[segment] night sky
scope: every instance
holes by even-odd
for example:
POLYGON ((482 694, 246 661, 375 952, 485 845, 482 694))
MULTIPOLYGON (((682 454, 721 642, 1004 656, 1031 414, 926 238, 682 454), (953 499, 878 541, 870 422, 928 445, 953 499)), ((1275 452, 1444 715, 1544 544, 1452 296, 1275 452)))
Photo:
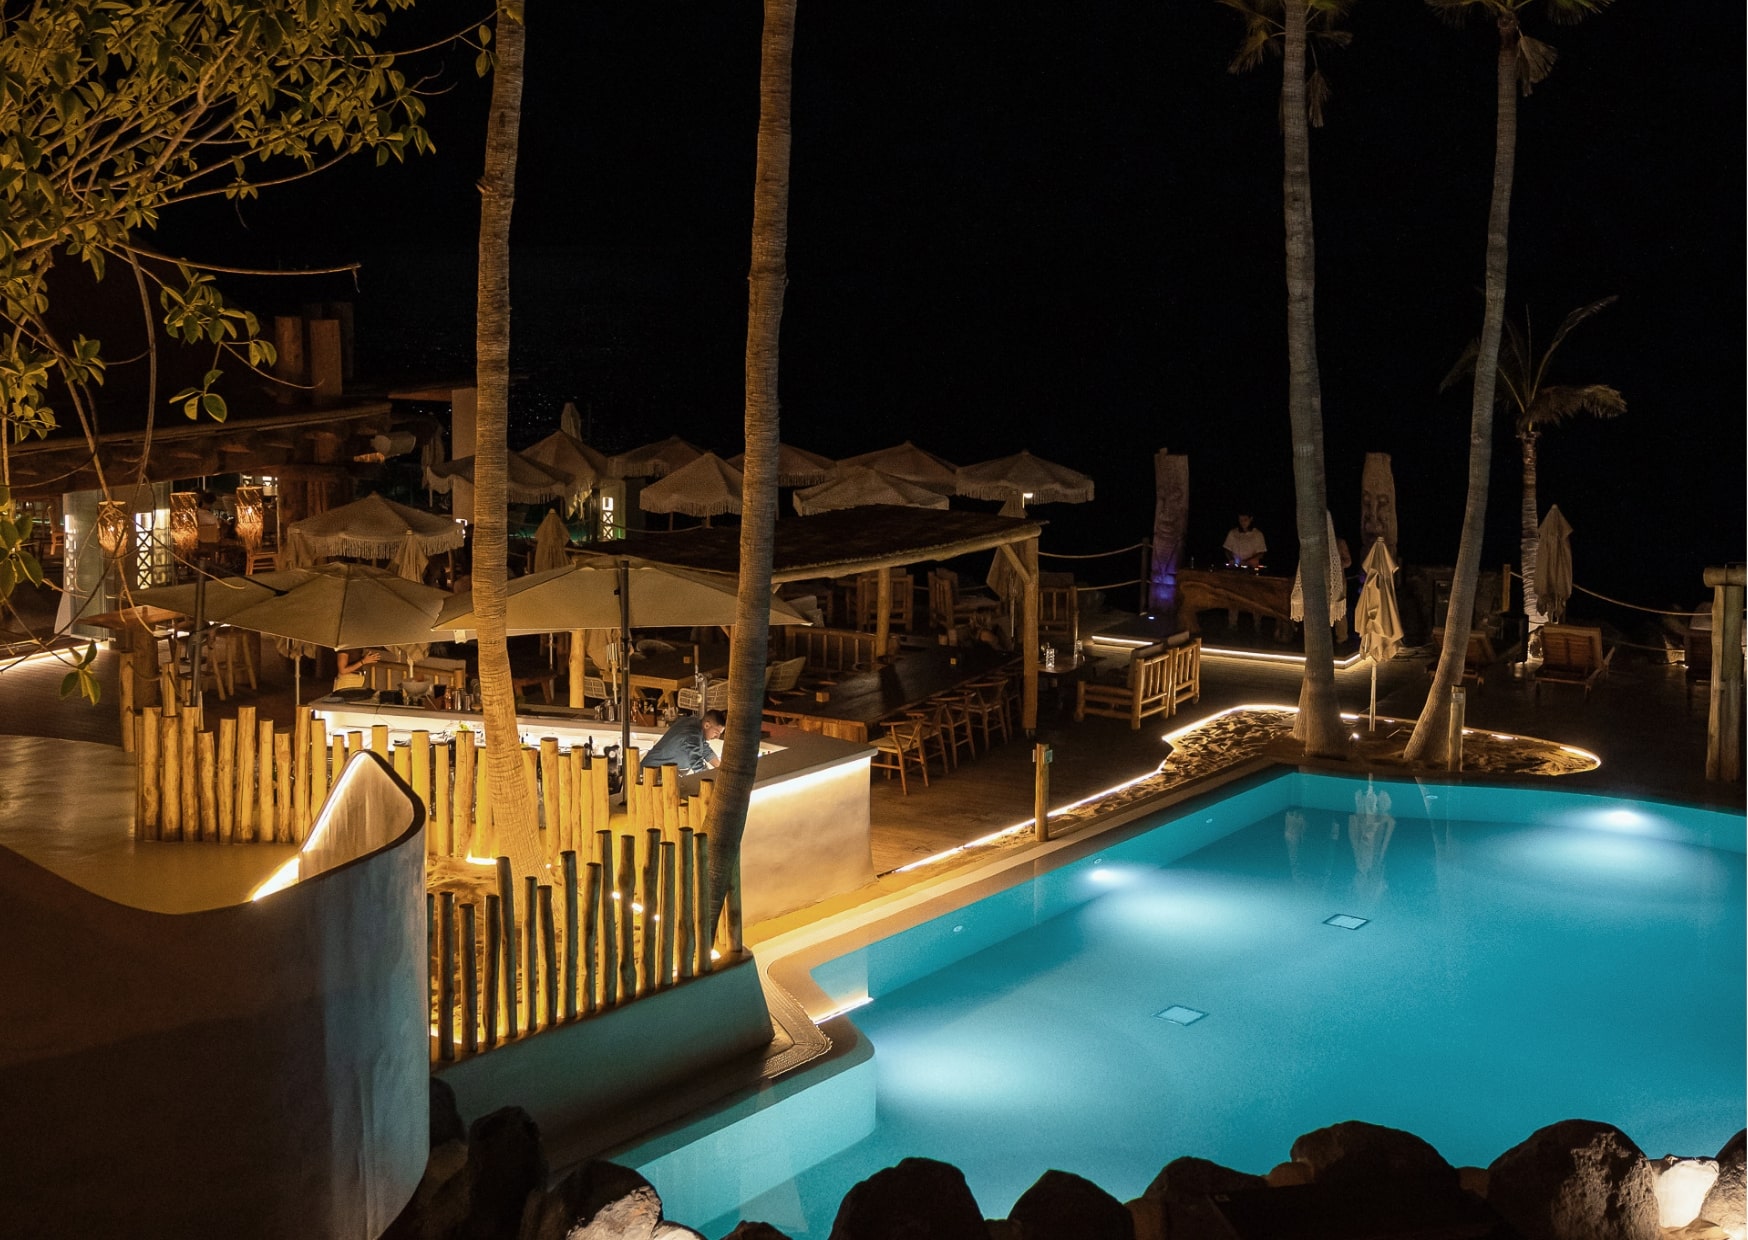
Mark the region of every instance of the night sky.
MULTIPOLYGON (((1097 501, 1045 507, 1045 551, 1116 548, 1148 537, 1154 450, 1190 454, 1193 550, 1210 559, 1240 503, 1284 549, 1293 517, 1286 403, 1278 64, 1236 78, 1225 71, 1240 24, 1212 0, 1063 6, 1031 3, 801 3, 798 19, 789 267, 782 363, 784 439, 835 457, 911 439, 961 464, 1028 448, 1094 475, 1097 501)), ((1508 305, 1546 337, 1570 308, 1615 292, 1622 300, 1573 335, 1556 359, 1553 381, 1613 383, 1629 400, 1626 418, 1558 427, 1543 439, 1540 496, 1571 520, 1578 583, 1640 604, 1698 603, 1704 565, 1742 559, 1744 542, 1743 7, 1621 2, 1575 29, 1529 22, 1561 55, 1553 76, 1521 104, 1508 305)), ((594 5, 528 0, 531 45, 516 215, 514 444, 545 433, 568 398, 588 411, 588 438, 608 452, 675 433, 728 454, 739 450, 760 11, 746 0, 594 5)), ((1357 536, 1359 471, 1365 451, 1394 455, 1403 556, 1416 564, 1454 561, 1466 473, 1469 390, 1436 390, 1462 345, 1478 332, 1494 123, 1491 29, 1450 30, 1411 0, 1364 0, 1352 15, 1353 46, 1324 57, 1334 96, 1312 143, 1319 337, 1331 502, 1339 534, 1357 536)), ((454 376, 470 368, 474 230, 487 92, 459 51, 434 62, 430 122, 439 153, 402 168, 357 165, 243 208, 171 220, 161 240, 170 247, 273 264, 359 260, 359 347, 367 370, 454 376)), ((1520 474, 1515 438, 1497 435, 1486 562, 1514 561, 1520 474)), ((266 313, 349 290, 306 281, 240 291, 266 313)), ((427 4, 401 28, 414 37, 464 10, 427 4)), ((1633 615, 1581 602, 1581 613, 1633 625, 1633 615)))

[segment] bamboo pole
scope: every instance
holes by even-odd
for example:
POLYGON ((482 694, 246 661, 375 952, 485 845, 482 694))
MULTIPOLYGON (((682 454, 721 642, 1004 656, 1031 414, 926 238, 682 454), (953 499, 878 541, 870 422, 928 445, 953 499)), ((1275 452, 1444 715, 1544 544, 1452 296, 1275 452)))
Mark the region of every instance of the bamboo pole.
POLYGON ((576 848, 574 757, 577 750, 573 748, 559 755, 556 765, 559 815, 556 842, 561 858, 565 852, 574 852, 576 848))
POLYGON ((691 828, 682 826, 679 832, 679 907, 677 918, 678 975, 681 980, 693 978, 696 953, 696 927, 695 896, 696 878, 695 855, 693 844, 694 833, 691 828))
POLYGON ((136 748, 135 742, 136 720, 134 672, 131 662, 124 658, 120 664, 118 676, 118 703, 120 716, 122 747, 124 753, 134 753, 136 748))
POLYGON ((181 732, 179 720, 175 716, 167 715, 160 720, 162 767, 160 821, 162 825, 161 838, 170 841, 182 840, 181 749, 181 732))
POLYGON ((694 833, 693 842, 695 858, 694 868, 700 893, 695 901, 696 934, 699 976, 713 971, 714 963, 712 958, 713 940, 713 928, 707 924, 710 901, 707 897, 709 886, 709 838, 706 832, 699 831, 694 833))
POLYGON ((658 985, 657 973, 659 957, 660 919, 661 909, 659 897, 660 883, 659 874, 661 843, 660 828, 650 827, 645 832, 644 864, 642 868, 641 965, 640 994, 652 992, 658 985))
POLYGON ((390 751, 389 730, 387 724, 375 724, 371 726, 369 745, 370 749, 385 760, 391 759, 390 751))
POLYGON ((588 847, 590 856, 598 859, 599 855, 595 850, 596 832, 607 825, 604 817, 599 815, 597 807, 598 780, 604 777, 605 763, 597 764, 592 753, 587 753, 583 756, 581 765, 580 820, 580 843, 588 847))
POLYGON ((523 989, 526 999, 524 1029, 531 1035, 539 1028, 541 971, 539 965, 539 951, 538 886, 534 875, 524 877, 524 899, 523 936, 524 940, 523 989))
POLYGON ((407 747, 411 766, 411 778, 409 782, 416 796, 425 808, 429 828, 426 833, 428 853, 432 852, 434 839, 440 833, 435 830, 436 813, 432 793, 432 768, 430 734, 428 730, 417 729, 412 732, 410 743, 407 747))
POLYGON ((475 775, 476 746, 471 732, 458 733, 455 751, 453 856, 464 859, 473 852, 474 824, 474 812, 476 796, 475 775))
POLYGON ((274 838, 277 843, 301 843, 301 838, 295 834, 296 826, 293 814, 292 778, 293 770, 292 735, 284 732, 275 732, 272 740, 274 759, 276 802, 274 838))
POLYGON ((559 977, 553 892, 550 883, 538 886, 538 900, 543 971, 545 1011, 545 1027, 550 1029, 558 1023, 560 1006, 558 989, 559 977))
POLYGON ((500 856, 496 858, 496 869, 499 892, 501 933, 503 947, 504 1021, 506 1039, 515 1039, 518 1029, 518 957, 519 953, 515 912, 515 888, 508 857, 500 856))
POLYGON ((212 732, 203 730, 197 735, 196 773, 199 797, 200 838, 204 841, 215 842, 219 839, 215 773, 217 765, 216 738, 212 732))
POLYGON ((586 867, 586 888, 584 893, 582 1006, 585 1015, 594 1015, 599 1008, 597 994, 599 973, 597 960, 600 942, 600 926, 602 915, 602 864, 591 860, 586 867))
POLYGON ((496 841, 486 762, 475 760, 475 818, 473 844, 471 850, 473 854, 484 857, 497 855, 496 841))
POLYGON ((236 722, 234 718, 223 718, 218 723, 216 764, 214 770, 217 799, 217 830, 219 842, 228 844, 235 841, 236 813, 236 722))
POLYGON ((183 709, 178 718, 180 735, 179 750, 182 839, 192 841, 200 838, 199 787, 196 765, 198 725, 198 714, 192 709, 183 709))
POLYGON ((345 736, 340 733, 336 733, 330 737, 331 761, 331 776, 333 781, 336 785, 347 761, 347 748, 345 736))
POLYGON ((453 809, 450 771, 452 750, 452 744, 439 744, 434 747, 433 809, 434 817, 433 838, 427 850, 441 856, 454 856, 454 838, 453 809))
POLYGON ((543 822, 543 836, 548 862, 555 862, 562 850, 560 804, 558 767, 560 762, 557 737, 541 737, 539 744, 538 759, 540 800, 543 822))
POLYGON ((676 842, 678 830, 682 820, 681 795, 681 778, 677 767, 668 768, 663 783, 661 805, 661 820, 659 824, 664 842, 676 842))
POLYGON ((660 890, 661 895, 660 906, 659 935, 660 942, 659 967, 656 977, 657 988, 665 988, 672 985, 675 979, 676 932, 676 844, 670 840, 662 840, 659 845, 660 890))
POLYGON ((261 842, 271 842, 274 838, 274 774, 272 766, 274 750, 273 744, 274 728, 271 720, 257 720, 257 839, 261 842))
POLYGON ((163 666, 159 673, 160 699, 163 706, 164 718, 175 718, 179 713, 180 707, 178 683, 174 672, 170 666, 163 666))
POLYGON ((479 1051, 479 1023, 477 912, 475 903, 470 901, 461 906, 461 983, 463 1030, 463 1050, 471 1056, 479 1051))
MULTIPOLYGON (((427 969, 424 1019, 422 1023, 428 1031, 434 1022, 435 1004, 435 991, 437 980, 437 931, 436 894, 427 890, 425 898, 427 939, 427 952, 426 957, 427 969)), ((427 1033, 427 1053, 428 1059, 435 1053, 431 1041, 432 1034, 427 1033)))
POLYGON ((439 904, 439 957, 437 1035, 439 1060, 449 1062, 455 1059, 454 1021, 455 1015, 455 897, 453 891, 442 891, 439 904))
POLYGON ((310 764, 309 817, 312 824, 319 815, 326 801, 331 779, 329 764, 330 745, 325 721, 312 718, 309 739, 310 764))
POLYGON ((501 902, 498 894, 488 893, 486 900, 485 929, 486 941, 483 959, 485 976, 482 989, 484 1045, 489 1048, 497 1045, 501 962, 502 951, 501 902))
POLYGON ((564 975, 563 980, 564 1020, 575 1020, 578 1014, 578 998, 577 994, 579 945, 578 868, 576 851, 568 849, 561 854, 561 866, 564 889, 564 975))
POLYGON ((311 761, 310 738, 313 708, 300 704, 295 711, 292 741, 293 767, 292 794, 292 822, 294 839, 299 842, 307 839, 313 812, 320 805, 311 806, 311 761))
POLYGON ((602 950, 603 1006, 610 1008, 616 1004, 618 984, 618 907, 620 898, 612 832, 604 829, 597 833, 599 844, 603 902, 602 919, 602 950))
POLYGON ((161 802, 162 750, 163 728, 161 707, 149 706, 143 709, 138 767, 139 785, 136 838, 150 840, 162 838, 161 802))
POLYGON ((635 935, 636 855, 636 837, 628 834, 620 836, 619 877, 620 960, 619 958, 621 1002, 630 1002, 637 994, 637 963, 635 935))
POLYGON ((235 812, 236 818, 235 839, 240 842, 253 842, 255 838, 254 817, 257 746, 256 708, 251 705, 239 706, 237 715, 235 812))
POLYGON ((355 755, 362 752, 366 749, 365 740, 365 732, 356 729, 347 733, 346 744, 346 757, 348 761, 355 755))
POLYGON ((390 754, 392 766, 397 776, 410 785, 412 776, 410 752, 409 747, 404 745, 391 746, 390 754))

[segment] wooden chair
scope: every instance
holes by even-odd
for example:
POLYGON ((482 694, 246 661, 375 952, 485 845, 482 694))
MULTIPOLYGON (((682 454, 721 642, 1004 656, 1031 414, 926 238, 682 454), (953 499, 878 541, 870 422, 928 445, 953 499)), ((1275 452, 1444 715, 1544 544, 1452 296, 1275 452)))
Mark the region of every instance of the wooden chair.
POLYGON ((950 725, 946 718, 945 703, 926 703, 922 706, 905 711, 905 716, 918 724, 919 738, 926 758, 931 746, 940 759, 942 775, 948 774, 954 769, 956 754, 951 742, 950 725))
POLYGON ((986 752, 992 747, 991 732, 993 727, 998 730, 1004 743, 1011 739, 1004 700, 1005 678, 997 677, 992 679, 976 681, 967 685, 963 698, 967 713, 982 729, 984 748, 986 752))
POLYGON ((1202 644, 1201 638, 1197 637, 1175 645, 1168 642, 1167 653, 1171 656, 1169 687, 1171 708, 1167 715, 1174 714, 1179 704, 1199 701, 1201 694, 1200 679, 1202 644))
POLYGON ((282 552, 276 548, 260 547, 245 554, 245 575, 252 575, 261 569, 276 571, 285 567, 282 552))
POLYGON ((950 692, 931 697, 928 704, 937 709, 946 747, 952 757, 952 765, 955 769, 960 763, 959 751, 962 747, 970 757, 975 758, 977 753, 972 723, 972 716, 963 699, 963 694, 950 692))
POLYGON ((725 679, 717 680, 712 679, 708 684, 704 692, 700 693, 697 689, 681 688, 676 692, 676 704, 681 711, 696 714, 708 710, 726 710, 728 703, 728 683, 725 679))
POLYGON ((259 690, 254 652, 255 635, 229 626, 220 626, 211 631, 209 637, 214 657, 222 663, 226 691, 235 695, 237 672, 240 663, 250 690, 259 690))
POLYGON ((768 664, 766 674, 765 693, 771 705, 778 705, 783 698, 798 695, 802 672, 807 666, 806 656, 797 657, 768 664))
POLYGON ((1172 653, 1163 644, 1138 648, 1131 657, 1125 682, 1121 686, 1077 681, 1075 721, 1081 721, 1089 714, 1129 720, 1131 730, 1138 730, 1142 719, 1155 715, 1169 716, 1174 710, 1171 677, 1172 653))
POLYGON ((872 742, 877 753, 871 762, 871 769, 887 771, 888 781, 895 770, 899 775, 902 793, 908 796, 907 769, 913 761, 923 778, 924 787, 928 786, 929 778, 922 737, 922 730, 917 720, 907 719, 884 723, 886 731, 872 742))
POLYGON ((1078 589, 1070 573, 1040 572, 1038 628, 1041 639, 1072 647, 1078 639, 1078 589))
POLYGON ((1601 629, 1596 627, 1547 624, 1541 630, 1543 662, 1535 677, 1535 699, 1539 704, 1539 690, 1543 682, 1583 687, 1586 698, 1592 685, 1606 673, 1613 651, 1604 652, 1601 629))
MULTIPOLYGON (((888 570, 891 579, 890 594, 889 630, 909 633, 912 627, 914 582, 911 574, 901 569, 888 570)), ((857 627, 870 631, 876 628, 879 580, 876 571, 857 575, 856 582, 855 620, 857 627)))
POLYGON ((928 580, 929 598, 929 623, 932 630, 945 632, 962 622, 969 622, 981 613, 994 611, 999 603, 992 595, 961 592, 957 572, 942 567, 930 572, 928 580))

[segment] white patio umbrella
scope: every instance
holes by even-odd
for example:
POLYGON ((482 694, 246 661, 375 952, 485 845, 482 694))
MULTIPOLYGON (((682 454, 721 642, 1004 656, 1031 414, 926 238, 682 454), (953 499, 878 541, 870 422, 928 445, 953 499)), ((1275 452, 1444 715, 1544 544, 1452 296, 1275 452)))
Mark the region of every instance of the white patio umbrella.
POLYGON ((912 506, 933 509, 946 509, 949 505, 946 493, 864 466, 841 464, 836 473, 824 483, 793 492, 792 503, 798 513, 805 516, 838 509, 876 505, 912 506))
MULTIPOLYGON (((826 457, 780 442, 778 452, 778 486, 801 487, 816 485, 829 479, 836 468, 836 463, 826 457)), ((735 468, 744 472, 744 452, 729 458, 728 463, 735 468)))
POLYGON ((374 494, 290 524, 286 536, 291 566, 308 565, 325 556, 349 556, 380 560, 401 556, 409 543, 426 557, 463 546, 466 528, 447 515, 423 511, 374 494))
POLYGON ((1010 456, 961 467, 956 471, 957 493, 965 497, 1020 502, 1020 511, 1010 515, 1023 515, 1023 505, 1058 502, 1086 502, 1094 499, 1094 483, 1090 476, 1024 451, 1010 456))
POLYGON ((1538 549, 1534 588, 1540 610, 1555 624, 1561 623, 1573 586, 1573 567, 1570 540, 1572 529, 1557 506, 1552 505, 1538 528, 1538 549))
POLYGON ((610 464, 615 477, 662 477, 686 464, 702 454, 700 449, 676 436, 671 436, 666 439, 638 447, 610 458, 610 464))
POLYGON ((568 510, 575 511, 580 504, 581 498, 603 478, 612 476, 609 459, 565 430, 558 430, 520 452, 520 456, 571 480, 573 491, 567 498, 568 510))
MULTIPOLYGON (((511 633, 541 633, 571 630, 575 649, 581 650, 581 629, 618 629, 621 649, 631 628, 733 624, 738 606, 738 580, 734 575, 691 570, 629 557, 594 555, 575 559, 567 567, 514 579, 507 584, 507 627, 511 633)), ((451 597, 430 628, 467 639, 478 628, 470 592, 451 597)), ((616 678, 624 748, 629 749, 629 659, 619 657, 616 678)), ((773 595, 768 618, 771 624, 807 624, 809 619, 773 595)))
POLYGON ((711 452, 705 452, 642 489, 637 500, 644 511, 659 513, 677 513, 706 518, 741 510, 742 472, 711 452))
POLYGON ((864 466, 898 478, 936 490, 944 494, 952 494, 957 486, 956 467, 942 458, 919 448, 908 440, 900 445, 847 458, 839 466, 864 466))
POLYGON ((1381 535, 1376 540, 1363 563, 1365 578, 1356 607, 1356 625, 1362 654, 1371 661, 1371 687, 1368 730, 1375 730, 1377 679, 1378 666, 1393 659, 1402 642, 1403 630, 1393 579, 1398 567, 1390 553, 1386 542, 1381 535))
MULTIPOLYGON (((1328 557, 1328 596, 1330 611, 1323 623, 1334 625, 1338 617, 1345 616, 1345 602, 1346 584, 1332 518, 1326 510, 1326 537, 1328 557)), ((1289 601, 1289 615, 1293 621, 1302 623, 1305 619, 1301 564, 1296 570, 1289 601)))
MULTIPOLYGON (((511 451, 506 454, 508 475, 506 497, 509 503, 534 503, 564 499, 576 488, 572 478, 511 451)), ((425 484, 439 494, 449 494, 459 485, 465 485, 468 491, 455 493, 467 499, 470 511, 475 458, 471 456, 425 467, 425 484)))

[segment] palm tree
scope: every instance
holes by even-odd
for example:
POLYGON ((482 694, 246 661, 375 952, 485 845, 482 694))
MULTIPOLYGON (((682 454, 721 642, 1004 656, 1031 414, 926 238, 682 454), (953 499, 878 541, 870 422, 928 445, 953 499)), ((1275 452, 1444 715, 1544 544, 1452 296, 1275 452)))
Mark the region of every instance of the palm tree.
POLYGON ((498 8, 495 65, 482 179, 477 288, 476 357, 477 413, 476 423, 472 571, 488 787, 500 849, 518 876, 540 873, 545 864, 539 840, 535 796, 522 757, 507 639, 507 438, 510 325, 509 238, 515 188, 525 43, 522 13, 498 8))
MULTIPOLYGON (((1467 496, 1442 649, 1427 698, 1403 755, 1409 762, 1445 757, 1451 689, 1459 682, 1470 632, 1480 560, 1491 462, 1492 418, 1504 313, 1508 250, 1509 216, 1515 161, 1517 90, 1527 94, 1553 70, 1554 49, 1522 31, 1519 15, 1533 0, 1426 0, 1441 15, 1460 22, 1476 11, 1493 20, 1499 37, 1496 61, 1496 147, 1486 249, 1483 326, 1476 345, 1467 496)), ((1611 0, 1539 0, 1554 23, 1571 24, 1606 6, 1611 0)))
POLYGON ((779 339, 785 289, 791 132, 791 70, 796 0, 765 0, 746 350, 743 477, 738 605, 730 652, 728 722, 707 827, 711 842, 709 926, 716 926, 739 867, 740 847, 757 766, 769 621, 779 442, 779 339))
MULTIPOLYGON (((1545 380, 1553 354, 1578 325, 1619 299, 1612 295, 1569 312, 1544 350, 1535 352, 1532 325, 1526 308, 1522 327, 1507 319, 1499 366, 1495 408, 1512 413, 1521 450, 1523 477, 1520 541, 1520 555, 1526 613, 1532 630, 1547 621, 1533 590, 1538 553, 1540 515, 1537 497, 1538 441, 1544 429, 1583 414, 1601 418, 1614 417, 1626 412, 1626 400, 1615 387, 1599 384, 1577 386, 1548 384, 1545 380)), ((1471 341, 1441 387, 1441 391, 1472 369, 1480 341, 1471 341)))
POLYGON ((1314 301, 1315 268, 1308 125, 1321 125, 1327 86, 1312 54, 1307 74, 1308 48, 1313 41, 1343 47, 1352 37, 1332 26, 1349 9, 1351 0, 1219 0, 1242 15, 1246 31, 1229 70, 1237 73, 1254 67, 1267 54, 1279 54, 1284 59, 1280 114, 1284 137, 1283 176, 1289 355, 1289 410, 1292 433, 1296 508, 1305 617, 1305 669, 1295 730, 1308 756, 1341 756, 1348 745, 1335 692, 1331 626, 1316 619, 1332 614, 1326 565, 1330 562, 1320 385, 1315 338, 1314 301))

